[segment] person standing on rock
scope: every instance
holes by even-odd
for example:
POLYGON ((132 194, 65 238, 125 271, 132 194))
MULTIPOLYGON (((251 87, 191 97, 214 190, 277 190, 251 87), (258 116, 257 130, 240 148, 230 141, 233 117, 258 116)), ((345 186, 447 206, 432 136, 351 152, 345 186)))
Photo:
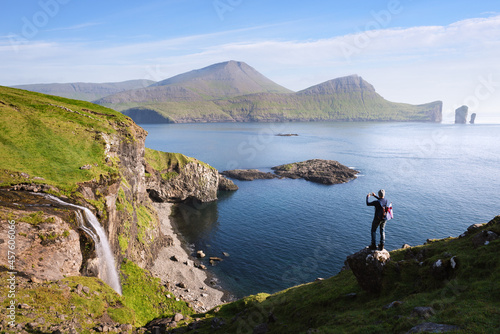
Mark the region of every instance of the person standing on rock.
POLYGON ((380 226, 380 239, 379 250, 383 250, 385 242, 385 225, 387 221, 386 217, 386 213, 387 201, 385 198, 385 190, 381 189, 378 193, 378 197, 373 193, 369 193, 366 198, 366 202, 367 206, 375 206, 375 211, 374 218, 372 222, 371 233, 371 242, 370 249, 375 250, 376 248, 376 231, 380 226), (370 196, 373 196, 377 199, 371 202, 368 201, 370 196))

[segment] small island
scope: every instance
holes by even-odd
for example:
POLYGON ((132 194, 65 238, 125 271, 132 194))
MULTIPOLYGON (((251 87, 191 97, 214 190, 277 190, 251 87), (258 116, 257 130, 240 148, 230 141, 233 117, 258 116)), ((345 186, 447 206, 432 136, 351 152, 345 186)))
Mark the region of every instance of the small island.
POLYGON ((333 184, 345 183, 357 177, 356 175, 360 172, 343 165, 337 161, 331 160, 314 159, 305 161, 277 166, 272 168, 276 174, 282 177, 293 178, 293 179, 300 178, 313 182, 330 185, 333 184))
POLYGON ((358 171, 350 168, 334 160, 313 159, 305 161, 288 164, 272 167, 275 173, 264 172, 254 169, 241 169, 226 171, 220 173, 228 177, 240 180, 249 181, 256 179, 291 178, 296 179, 300 178, 317 183, 330 185, 334 184, 345 183, 357 177, 358 171))
POLYGON ((279 133, 275 135, 277 136, 281 136, 285 137, 298 136, 298 134, 292 133, 279 133))

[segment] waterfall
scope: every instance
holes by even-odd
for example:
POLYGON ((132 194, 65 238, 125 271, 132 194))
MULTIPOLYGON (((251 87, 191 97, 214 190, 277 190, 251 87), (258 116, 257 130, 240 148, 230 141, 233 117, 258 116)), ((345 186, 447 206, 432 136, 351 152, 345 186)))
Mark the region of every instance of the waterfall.
POLYGON ((122 292, 119 277, 116 269, 114 257, 106 234, 103 228, 97 219, 97 217, 87 208, 65 202, 58 198, 47 194, 39 194, 61 205, 71 207, 83 211, 84 217, 82 215, 80 211, 75 211, 78 219, 81 225, 80 227, 92 238, 95 244, 98 261, 98 267, 99 271, 98 276, 101 279, 114 289, 120 296, 122 292), (85 226, 85 221, 89 223, 92 228, 85 226))

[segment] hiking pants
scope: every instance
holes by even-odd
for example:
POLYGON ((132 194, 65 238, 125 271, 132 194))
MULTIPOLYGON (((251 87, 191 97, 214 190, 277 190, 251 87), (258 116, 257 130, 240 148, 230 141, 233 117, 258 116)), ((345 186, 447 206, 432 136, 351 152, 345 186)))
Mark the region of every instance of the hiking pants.
POLYGON ((372 245, 376 245, 376 231, 379 226, 380 226, 380 244, 383 245, 385 244, 385 225, 387 221, 387 220, 376 218, 374 218, 372 222, 371 235, 371 243, 372 245))

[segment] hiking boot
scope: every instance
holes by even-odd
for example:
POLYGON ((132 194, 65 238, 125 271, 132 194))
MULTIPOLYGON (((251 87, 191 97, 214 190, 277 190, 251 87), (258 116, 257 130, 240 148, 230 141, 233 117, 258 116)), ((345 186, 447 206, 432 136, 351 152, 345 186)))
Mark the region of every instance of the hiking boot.
POLYGON ((375 244, 371 244, 369 247, 370 250, 376 250, 377 248, 375 244))
POLYGON ((383 249, 384 251, 384 244, 379 244, 378 246, 378 250, 382 251, 383 249))

